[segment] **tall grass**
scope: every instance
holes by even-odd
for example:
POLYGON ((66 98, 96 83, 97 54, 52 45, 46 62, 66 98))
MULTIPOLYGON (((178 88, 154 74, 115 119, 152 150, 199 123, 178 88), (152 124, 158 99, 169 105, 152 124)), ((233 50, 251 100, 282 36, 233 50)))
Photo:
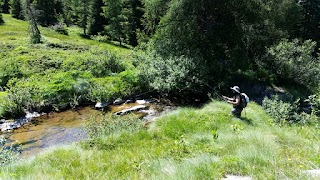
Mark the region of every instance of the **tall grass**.
MULTIPOLYGON (((320 151, 318 139, 320 132, 315 126, 274 126, 271 120, 259 105, 250 103, 246 109, 246 117, 242 120, 234 118, 230 115, 231 106, 223 102, 213 101, 201 109, 181 108, 158 119, 148 127, 140 126, 133 129, 127 127, 119 128, 114 128, 114 131, 108 131, 83 142, 64 147, 54 148, 35 157, 1 168, 2 176, 11 179, 122 179, 221 179, 227 174, 249 176, 255 179, 313 179, 302 171, 320 167, 320 151)), ((134 120, 139 124, 141 120, 134 120)))

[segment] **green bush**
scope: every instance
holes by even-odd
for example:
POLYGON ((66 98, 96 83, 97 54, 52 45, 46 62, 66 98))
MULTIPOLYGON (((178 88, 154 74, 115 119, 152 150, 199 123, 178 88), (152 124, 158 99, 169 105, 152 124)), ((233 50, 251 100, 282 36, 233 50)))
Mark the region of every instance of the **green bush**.
POLYGON ((62 68, 66 71, 72 70, 87 71, 91 73, 94 77, 100 77, 109 76, 113 74, 113 73, 117 73, 121 72, 125 70, 125 66, 121 63, 120 58, 113 54, 107 51, 103 50, 91 50, 90 52, 84 53, 80 56, 72 57, 69 59, 65 60, 63 64, 62 63, 62 68))
POLYGON ((277 124, 284 125, 288 123, 289 124, 293 124, 295 123, 300 124, 304 124, 313 123, 317 121, 318 117, 315 116, 315 114, 307 114, 303 112, 302 113, 298 113, 298 104, 299 100, 296 101, 292 103, 285 102, 280 99, 279 96, 274 96, 270 99, 266 97, 265 97, 262 105, 263 107, 269 115, 273 118, 273 122, 277 124))
POLYGON ((7 141, 4 136, 0 136, 0 166, 3 166, 18 159, 18 158, 20 154, 20 145, 15 145, 15 147, 12 143, 9 147, 7 144, 7 141))
POLYGON ((138 60, 142 61, 139 67, 140 71, 140 75, 142 79, 148 83, 150 87, 159 91, 175 91, 190 90, 195 91, 200 90, 199 81, 207 81, 201 76, 206 73, 206 68, 196 64, 194 60, 190 58, 187 58, 183 56, 177 57, 163 58, 158 55, 150 53, 150 54, 141 55, 138 60), (203 69, 200 71, 201 67, 203 69))
POLYGON ((309 100, 312 106, 313 110, 314 113, 318 116, 320 116, 320 91, 319 93, 309 96, 309 100))
POLYGON ((8 82, 7 94, 7 98, 2 98, 3 103, 2 104, 3 114, 7 115, 11 114, 15 116, 21 115, 24 109, 31 111, 40 111, 44 109, 52 106, 57 110, 64 108, 68 106, 77 106, 80 102, 87 101, 87 94, 89 90, 89 82, 87 79, 91 79, 91 75, 84 72, 71 71, 67 72, 63 72, 47 73, 45 75, 40 77, 36 75, 30 77, 21 79, 13 78, 8 82))
POLYGON ((20 66, 19 67, 19 63, 17 63, 12 59, 5 59, 5 58, 1 60, 0 67, 0 86, 6 86, 6 85, 10 79, 14 77, 16 78, 20 78, 24 76, 20 66))
POLYGON ((50 27, 50 28, 59 33, 59 34, 68 35, 68 31, 67 30, 64 26, 63 24, 57 24, 50 27))
POLYGON ((273 68, 273 72, 279 80, 292 80, 296 82, 312 89, 318 86, 320 79, 320 64, 318 60, 313 56, 314 50, 315 52, 316 43, 309 40, 302 42, 296 39, 291 42, 287 41, 289 40, 284 40, 269 49, 268 52, 270 59, 268 66, 273 68))
POLYGON ((111 101, 117 98, 120 98, 133 94, 139 90, 139 80, 137 72, 130 70, 126 70, 116 75, 111 77, 97 78, 93 79, 90 85, 88 95, 88 99, 91 101, 96 102, 107 101, 111 101))
POLYGON ((0 25, 4 24, 4 21, 2 17, 2 14, 0 12, 0 25))

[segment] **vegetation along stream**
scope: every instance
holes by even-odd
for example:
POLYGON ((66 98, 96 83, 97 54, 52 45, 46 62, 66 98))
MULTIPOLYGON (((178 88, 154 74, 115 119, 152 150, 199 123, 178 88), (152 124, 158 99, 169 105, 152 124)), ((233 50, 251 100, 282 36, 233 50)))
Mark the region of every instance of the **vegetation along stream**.
POLYGON ((9 137, 9 143, 20 143, 22 148, 22 157, 27 157, 35 154, 45 149, 46 148, 58 145, 69 144, 87 138, 84 128, 85 122, 93 116, 101 116, 105 113, 112 113, 116 114, 120 112, 124 113, 132 111, 146 121, 151 120, 162 112, 172 109, 172 106, 166 106, 162 104, 153 102, 154 103, 149 103, 143 100, 131 103, 125 103, 118 105, 107 106, 104 110, 98 110, 90 106, 67 110, 62 112, 51 112, 32 119, 32 120, 21 127, 8 132, 1 132, 9 137))

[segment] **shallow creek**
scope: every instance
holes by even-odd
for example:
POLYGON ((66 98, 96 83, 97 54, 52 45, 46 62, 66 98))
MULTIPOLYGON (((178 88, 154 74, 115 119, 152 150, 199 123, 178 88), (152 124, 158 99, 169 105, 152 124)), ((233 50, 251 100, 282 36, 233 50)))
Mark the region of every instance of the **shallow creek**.
MULTIPOLYGON (((86 121, 93 116, 101 116, 105 113, 114 113, 126 109, 139 105, 138 103, 130 103, 116 106, 109 106, 107 111, 96 110, 92 107, 86 107, 59 112, 52 112, 33 119, 29 122, 25 124, 21 127, 10 132, 2 133, 9 137, 9 143, 13 143, 18 142, 22 145, 22 153, 21 157, 27 157, 33 155, 42 151, 46 148, 58 145, 69 144, 88 138, 84 129, 84 125, 86 121)), ((147 106, 147 109, 136 112, 139 116, 144 117, 144 120, 150 120, 158 116, 165 111, 169 111, 173 109, 171 106, 166 106, 154 103, 149 103, 144 105, 147 106)))

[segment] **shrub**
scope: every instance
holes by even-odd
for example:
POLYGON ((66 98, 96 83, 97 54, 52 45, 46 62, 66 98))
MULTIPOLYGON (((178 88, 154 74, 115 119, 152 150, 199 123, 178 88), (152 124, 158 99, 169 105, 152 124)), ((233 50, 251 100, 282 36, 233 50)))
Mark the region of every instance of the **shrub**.
POLYGON ((60 34, 67 35, 68 35, 68 32, 66 28, 65 28, 63 24, 59 23, 60 24, 56 24, 50 27, 52 29, 60 34))
POLYGON ((0 25, 4 24, 4 21, 2 17, 2 14, 0 12, 0 25))
POLYGON ((199 82, 203 80, 202 75, 206 73, 206 68, 201 66, 197 64, 191 58, 187 58, 183 56, 177 57, 163 58, 155 54, 150 53, 150 54, 143 55, 138 58, 144 62, 139 66, 140 71, 140 75, 142 79, 143 79, 148 83, 150 87, 159 91, 174 91, 191 90, 193 91, 200 90, 199 82), (200 71, 201 67, 203 69, 200 71))
POLYGON ((320 63, 313 55, 316 45, 316 43, 309 40, 302 42, 296 39, 291 42, 287 40, 282 40, 279 44, 272 47, 268 50, 268 53, 270 58, 270 62, 269 67, 274 67, 273 72, 277 75, 278 79, 285 79, 294 80, 294 81, 312 89, 315 87, 317 87, 320 81, 320 63))
POLYGON ((65 107, 70 106, 75 107, 81 102, 86 100, 89 87, 89 82, 90 74, 83 73, 81 72, 72 71, 68 72, 64 72, 46 73, 45 76, 39 77, 35 75, 28 78, 19 79, 15 78, 11 79, 8 84, 7 97, 4 101, 3 106, 3 114, 12 114, 15 116, 21 115, 24 109, 32 111, 40 111, 44 109, 52 106, 58 110, 65 107))
POLYGON ((94 102, 109 101, 111 101, 116 98, 121 97, 119 98, 124 97, 132 94, 139 90, 139 81, 137 73, 135 71, 127 70, 119 74, 111 77, 99 78, 95 78, 91 83, 89 89, 88 95, 88 99, 94 102))
POLYGON ((93 50, 89 52, 77 57, 72 58, 67 60, 63 63, 62 68, 67 71, 72 70, 86 71, 90 72, 93 76, 98 77, 102 77, 112 75, 112 73, 118 73, 125 70, 125 66, 121 63, 120 58, 115 55, 107 51, 103 50, 93 50))
POLYGON ((24 75, 23 74, 21 70, 21 66, 20 68, 19 63, 17 63, 12 59, 5 59, 1 61, 0 66, 0 86, 6 86, 6 85, 10 79, 14 77, 16 78, 20 78, 24 75))
POLYGON ((18 159, 18 157, 20 154, 20 145, 15 145, 15 147, 12 143, 10 146, 5 145, 7 144, 7 141, 4 136, 0 136, 0 166, 2 166, 14 161, 18 159))
POLYGON ((299 100, 296 101, 292 103, 285 102, 280 99, 279 96, 274 96, 270 99, 266 97, 265 97, 262 105, 263 107, 269 115, 273 118, 273 122, 277 124, 283 125, 288 123, 291 124, 297 123, 298 124, 304 124, 311 123, 317 121, 317 117, 313 114, 307 114, 303 112, 302 113, 298 113, 298 104, 299 100))

